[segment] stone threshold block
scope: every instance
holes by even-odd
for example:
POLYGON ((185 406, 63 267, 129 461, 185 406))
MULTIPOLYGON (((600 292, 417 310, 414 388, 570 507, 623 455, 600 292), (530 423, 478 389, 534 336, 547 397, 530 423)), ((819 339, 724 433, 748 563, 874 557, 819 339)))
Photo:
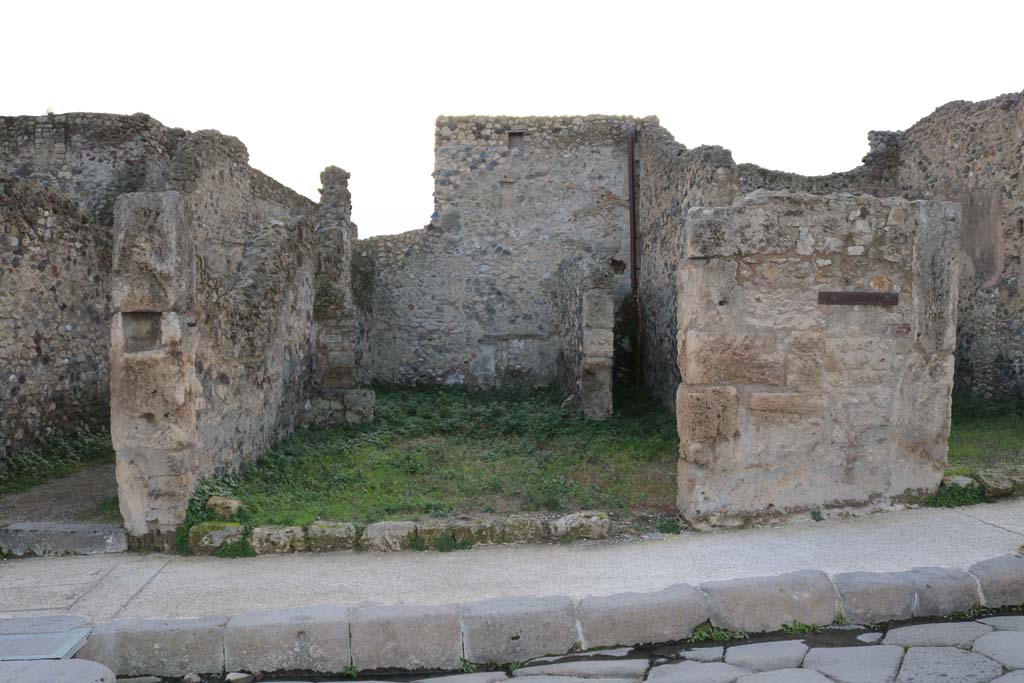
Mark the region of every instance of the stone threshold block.
POLYGON ((575 646, 578 640, 573 602, 566 596, 499 598, 461 605, 460 612, 463 635, 464 657, 469 662, 494 662, 500 664, 519 662, 546 655, 565 654, 575 646))
POLYGON ((37 556, 85 555, 126 552, 128 548, 126 531, 121 527, 114 525, 79 523, 25 522, 0 526, 0 555, 11 555, 16 557, 37 556))
POLYGON ((233 616, 228 620, 224 633, 224 657, 226 671, 308 671, 330 673, 346 671, 352 662, 349 631, 350 627, 350 610, 344 607, 330 606, 315 606, 293 609, 257 612, 233 616))
POLYGON ((836 618, 839 597, 829 577, 824 572, 807 570, 777 576, 706 582, 699 587, 707 598, 712 625, 729 630, 751 632, 772 632, 795 622, 811 625, 831 625, 836 618))
POLYGON ((708 620, 708 612, 702 593, 692 586, 682 584, 659 591, 647 593, 625 593, 608 596, 583 598, 578 604, 578 612, 583 648, 608 647, 676 641, 689 637, 696 626, 708 620))
POLYGON ((218 675, 224 671, 224 636, 227 619, 221 616, 195 619, 124 619, 102 624, 94 628, 85 646, 77 655, 81 658, 96 661, 108 667, 120 676, 154 675, 159 676, 180 676, 190 672, 218 675))

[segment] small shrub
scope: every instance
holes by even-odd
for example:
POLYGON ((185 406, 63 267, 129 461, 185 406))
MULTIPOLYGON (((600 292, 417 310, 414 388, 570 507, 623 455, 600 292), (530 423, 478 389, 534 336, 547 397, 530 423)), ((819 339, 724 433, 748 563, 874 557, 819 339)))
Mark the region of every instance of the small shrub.
POLYGON ((704 622, 695 628, 692 634, 685 642, 692 643, 717 642, 721 642, 741 640, 745 640, 749 637, 747 633, 743 631, 734 631, 713 626, 710 622, 704 622))
POLYGON ((681 531, 681 527, 676 519, 668 518, 660 518, 656 524, 656 528, 659 533, 666 534, 679 534, 681 531))
POLYGON ((946 508, 972 505, 984 502, 985 498, 985 489, 979 482, 968 486, 943 486, 923 503, 928 507, 942 507, 946 508))

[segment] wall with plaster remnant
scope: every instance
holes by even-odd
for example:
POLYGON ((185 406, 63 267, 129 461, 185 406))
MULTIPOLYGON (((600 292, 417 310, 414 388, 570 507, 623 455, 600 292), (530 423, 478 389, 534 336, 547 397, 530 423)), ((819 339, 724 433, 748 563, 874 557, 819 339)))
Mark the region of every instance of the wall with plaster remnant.
POLYGON ((727 208, 690 208, 684 226, 685 254, 679 273, 678 294, 680 384, 676 401, 681 447, 678 475, 678 506, 693 524, 736 524, 816 509, 872 506, 929 493, 938 486, 945 466, 953 376, 959 244, 959 205, 951 203, 849 195, 815 195, 761 190, 742 197, 727 208), (818 291, 896 292, 900 298, 896 306, 818 304, 818 291))
POLYGON ((599 260, 578 258, 562 261, 557 270, 556 300, 560 346, 557 364, 559 385, 563 394, 590 419, 603 419, 609 417, 612 412, 615 305, 613 288, 615 276, 608 264, 599 260))
POLYGON ((39 184, 0 174, 0 393, 0 459, 27 449, 44 449, 49 438, 82 429, 105 432, 109 417, 108 348, 110 265, 110 233, 66 197, 39 184))
POLYGON ((369 334, 369 355, 373 378, 381 382, 453 384, 482 387, 547 384, 555 382, 559 344, 555 298, 557 265, 564 260, 590 256, 613 264, 617 272, 614 288, 618 302, 628 294, 629 231, 628 227, 626 129, 637 121, 618 117, 591 116, 558 118, 442 117, 437 120, 435 144, 435 212, 428 227, 400 235, 370 238, 357 243, 356 301, 362 301, 369 334))

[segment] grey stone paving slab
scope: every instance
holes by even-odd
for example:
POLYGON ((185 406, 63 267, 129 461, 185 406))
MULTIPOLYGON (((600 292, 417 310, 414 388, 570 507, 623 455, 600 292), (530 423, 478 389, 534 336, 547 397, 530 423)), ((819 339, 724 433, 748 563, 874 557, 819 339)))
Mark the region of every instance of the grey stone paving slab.
POLYGON ((994 680, 992 683, 1024 683, 1024 671, 1015 671, 1007 674, 994 680))
POLYGON ((869 632, 857 636, 857 640, 865 644, 873 645, 881 642, 884 636, 884 634, 876 632, 869 632))
POLYGON ((990 607, 1017 605, 1024 603, 1024 557, 1016 554, 1011 554, 990 559, 972 565, 968 572, 978 579, 984 599, 984 604, 990 607))
POLYGON ((896 573, 849 572, 835 575, 832 578, 841 598, 844 618, 850 623, 876 624, 888 621, 908 619, 912 616, 915 592, 913 584, 907 576, 896 573))
POLYGON ((701 662, 715 662, 724 660, 724 646, 714 646, 708 647, 684 649, 680 654, 684 659, 701 662))
POLYGON ((583 648, 666 642, 688 638, 695 627, 708 619, 707 611, 702 594, 692 586, 680 584, 661 591, 646 593, 622 593, 605 597, 588 597, 581 600, 578 606, 583 648))
POLYGON ((823 675, 815 671, 806 669, 784 669, 774 671, 757 673, 745 676, 738 679, 737 683, 831 683, 823 675))
POLYGON ((427 679, 418 679, 412 683, 418 683, 429 680, 432 683, 499 683, 508 679, 510 677, 505 672, 499 671, 494 672, 477 672, 473 673, 434 677, 427 679))
POLYGON ((977 621, 991 626, 997 630, 1016 631, 1024 631, 1024 616, 998 616, 982 618, 977 621))
POLYGON ((191 672, 218 673, 224 671, 224 630, 226 618, 211 618, 168 620, 119 620, 99 625, 94 628, 85 646, 79 653, 79 657, 100 662, 122 676, 148 675, 167 676, 181 676, 191 672))
POLYGON ((315 606, 287 610, 259 612, 233 616, 227 622, 224 633, 225 668, 230 671, 242 670, 267 672, 288 671, 341 672, 351 665, 348 609, 343 607, 315 606))
POLYGON ((1007 669, 1012 670, 1024 669, 1024 632, 1012 631, 998 631, 981 636, 975 641, 972 648, 974 652, 984 655, 998 662, 1007 669))
POLYGON ((563 661, 570 657, 575 660, 581 657, 606 657, 611 658, 626 657, 635 652, 634 648, 628 647, 622 647, 620 648, 603 648, 566 654, 536 658, 529 660, 528 664, 554 663, 563 661))
POLYGON ((777 630, 783 626, 796 622, 812 625, 829 625, 835 620, 838 595, 827 575, 822 572, 808 570, 767 577, 706 582, 700 587, 708 597, 710 619, 713 625, 723 628, 751 632, 765 632, 777 630))
POLYGON ((647 683, 734 683, 739 677, 749 673, 742 669, 722 662, 706 663, 691 661, 685 661, 652 667, 647 678, 647 683))
POLYGON ((83 555, 113 553, 121 553, 127 551, 127 534, 121 526, 89 523, 37 522, 22 522, 9 524, 0 528, 0 553, 19 557, 28 555, 37 556, 83 555))
MULTIPOLYGON (((394 668, 414 670, 457 670, 461 663, 464 652, 458 606, 454 605, 435 606, 400 606, 359 608, 353 611, 351 618, 351 644, 353 665, 359 670, 394 668)), ((473 661, 500 661, 496 659, 472 660, 473 661)))
POLYGON ((991 626, 974 622, 954 622, 950 623, 921 624, 896 628, 888 631, 883 641, 884 645, 893 645, 905 647, 921 646, 970 648, 977 639, 993 630, 991 626))
POLYGON ((56 633, 84 627, 90 623, 87 618, 69 615, 56 615, 52 616, 44 616, 0 619, 0 635, 43 633, 56 633))
POLYGON ((728 648, 725 653, 725 662, 752 672, 769 671, 780 669, 799 668, 809 648, 802 640, 791 640, 789 641, 777 641, 733 646, 728 648))
POLYGON ((81 659, 71 660, 44 660, 17 662, 0 662, 0 682, 11 683, 116 683, 116 677, 109 668, 98 663, 81 659))
POLYGON ((567 653, 577 641, 575 617, 572 601, 565 595, 533 598, 501 598, 460 605, 465 659, 472 662, 493 662, 501 664, 525 661, 540 656, 567 653))
POLYGON ((914 584, 916 598, 914 617, 925 617, 944 616, 954 612, 967 610, 981 603, 981 597, 978 592, 978 585, 975 579, 962 570, 942 567, 916 567, 910 571, 901 573, 914 584))
POLYGON ((1003 674, 1003 668, 996 662, 979 654, 965 651, 955 647, 913 647, 907 650, 897 678, 897 683, 988 683, 1003 674))
POLYGON ((814 648, 809 651, 803 662, 804 668, 813 669, 827 676, 838 683, 885 683, 893 680, 898 670, 904 654, 903 647, 881 645, 877 646, 822 648, 814 648))
POLYGON ((521 677, 559 675, 585 679, 600 678, 642 679, 647 671, 649 664, 647 659, 618 659, 616 660, 592 660, 544 664, 524 667, 516 670, 513 675, 517 678, 521 677))

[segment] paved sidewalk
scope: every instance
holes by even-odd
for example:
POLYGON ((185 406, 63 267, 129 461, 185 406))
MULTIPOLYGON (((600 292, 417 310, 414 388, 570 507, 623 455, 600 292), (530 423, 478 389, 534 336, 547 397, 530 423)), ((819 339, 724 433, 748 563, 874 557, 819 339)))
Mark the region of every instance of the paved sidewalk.
POLYGON ((118 555, 10 560, 0 562, 0 617, 64 614, 84 615, 99 623, 118 618, 224 616, 259 610, 323 604, 438 604, 495 597, 560 594, 572 597, 658 590, 672 584, 779 574, 802 569, 818 569, 829 573, 852 571, 895 571, 930 565, 964 567, 987 558, 1016 551, 1024 542, 1024 499, 952 510, 926 509, 882 513, 854 519, 799 523, 784 527, 677 536, 625 543, 598 542, 563 545, 485 547, 450 553, 421 552, 296 554, 231 560, 157 555, 118 555))

